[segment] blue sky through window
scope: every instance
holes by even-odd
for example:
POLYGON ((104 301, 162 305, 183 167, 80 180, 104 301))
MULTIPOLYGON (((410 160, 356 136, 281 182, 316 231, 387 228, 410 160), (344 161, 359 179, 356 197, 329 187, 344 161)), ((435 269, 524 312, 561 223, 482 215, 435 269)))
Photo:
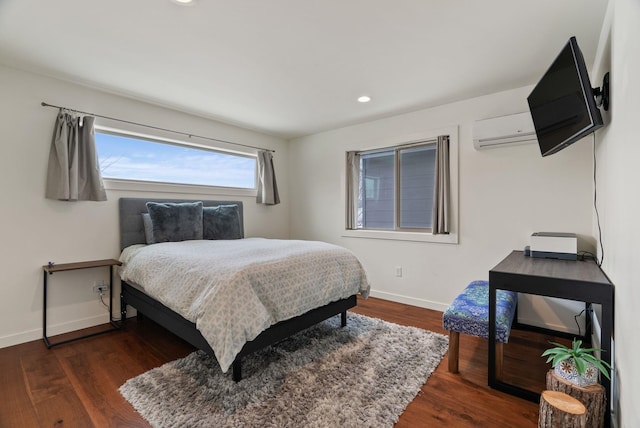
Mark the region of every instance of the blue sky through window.
POLYGON ((108 178, 200 185, 254 189, 255 183, 256 158, 224 153, 192 147, 149 141, 131 137, 96 132, 96 143, 102 176, 108 178))

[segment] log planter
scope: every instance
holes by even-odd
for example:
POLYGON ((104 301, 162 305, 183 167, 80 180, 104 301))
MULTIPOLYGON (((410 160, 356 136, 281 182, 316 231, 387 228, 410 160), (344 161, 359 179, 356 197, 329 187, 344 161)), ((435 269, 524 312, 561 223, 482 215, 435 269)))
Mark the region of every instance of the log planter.
POLYGON ((586 407, 586 427, 600 428, 604 426, 604 417, 606 409, 606 400, 605 389, 602 385, 598 384, 582 387, 576 385, 556 375, 553 370, 548 370, 546 377, 546 386, 547 390, 556 391, 565 393, 581 402, 586 407))
POLYGON ((586 428, 586 408, 580 401, 562 392, 546 390, 542 392, 540 400, 540 408, 538 424, 538 428, 586 428))

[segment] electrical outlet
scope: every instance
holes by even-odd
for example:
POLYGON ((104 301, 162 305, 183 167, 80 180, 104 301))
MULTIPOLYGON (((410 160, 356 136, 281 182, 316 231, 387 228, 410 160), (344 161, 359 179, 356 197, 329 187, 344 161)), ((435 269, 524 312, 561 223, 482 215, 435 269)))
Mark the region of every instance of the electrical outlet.
POLYGON ((103 280, 99 280, 101 281, 96 281, 94 285, 93 284, 93 289, 94 293, 98 294, 107 293, 109 289, 109 285, 103 280))
POLYGON ((98 294, 105 293, 109 290, 109 289, 108 285, 95 285, 93 288, 94 293, 98 294))

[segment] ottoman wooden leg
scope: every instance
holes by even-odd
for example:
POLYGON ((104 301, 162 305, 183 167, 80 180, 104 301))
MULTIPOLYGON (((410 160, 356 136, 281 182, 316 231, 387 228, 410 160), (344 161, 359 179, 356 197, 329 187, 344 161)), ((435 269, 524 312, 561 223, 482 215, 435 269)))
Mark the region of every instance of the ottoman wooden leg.
POLYGON ((459 343, 459 332, 451 331, 450 329, 449 333, 448 356, 448 371, 452 373, 458 373, 458 365, 459 343))

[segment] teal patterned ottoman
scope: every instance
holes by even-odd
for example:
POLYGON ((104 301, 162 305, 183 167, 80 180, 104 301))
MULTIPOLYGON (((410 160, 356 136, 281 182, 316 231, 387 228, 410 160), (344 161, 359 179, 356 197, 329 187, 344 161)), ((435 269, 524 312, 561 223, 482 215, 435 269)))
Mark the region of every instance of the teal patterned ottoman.
MULTIPOLYGON (((473 281, 465 289, 453 302, 443 314, 443 328, 449 331, 449 372, 458 373, 459 333, 462 333, 485 338, 489 336, 488 322, 489 316, 489 285, 488 281, 473 281)), ((497 377, 501 378, 502 364, 502 343, 507 343, 517 304, 517 293, 504 290, 497 290, 496 317, 496 336, 497 346, 496 369, 497 377)))

